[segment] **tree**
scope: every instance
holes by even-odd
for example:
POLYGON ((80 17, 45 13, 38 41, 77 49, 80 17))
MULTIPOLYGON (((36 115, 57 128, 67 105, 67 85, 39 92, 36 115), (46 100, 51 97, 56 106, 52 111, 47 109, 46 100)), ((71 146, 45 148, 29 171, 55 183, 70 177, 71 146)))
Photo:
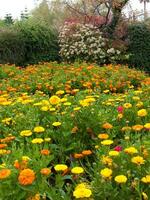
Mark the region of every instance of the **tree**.
POLYGON ((12 25, 13 23, 13 19, 11 14, 6 14, 5 18, 4 19, 5 24, 8 25, 12 25))
POLYGON ((146 4, 150 2, 150 0, 140 0, 140 3, 144 3, 144 21, 147 17, 147 11, 146 4))
POLYGON ((97 28, 105 30, 109 36, 113 37, 113 34, 116 27, 118 23, 122 13, 122 11, 124 7, 129 1, 130 0, 81 0, 74 2, 76 1, 69 0, 65 0, 64 2, 68 7, 68 9, 72 10, 72 14, 73 12, 82 18, 85 24, 87 22, 87 18, 89 20, 93 18, 93 15, 97 20, 96 16, 102 17, 103 15, 103 19, 104 19, 102 23, 97 24, 97 28))

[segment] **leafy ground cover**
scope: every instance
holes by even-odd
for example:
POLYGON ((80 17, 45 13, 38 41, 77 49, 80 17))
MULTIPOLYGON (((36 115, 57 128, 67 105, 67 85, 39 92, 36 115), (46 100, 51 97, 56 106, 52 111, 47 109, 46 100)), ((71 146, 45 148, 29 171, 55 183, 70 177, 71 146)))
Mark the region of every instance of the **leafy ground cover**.
POLYGON ((90 200, 141 199, 148 199, 150 195, 150 103, 149 97, 150 95, 150 78, 142 72, 127 68, 126 66, 115 66, 111 65, 102 67, 90 66, 84 63, 81 65, 75 64, 71 65, 52 63, 46 63, 35 66, 29 66, 25 69, 4 65, 0 67, 0 199, 25 200, 35 200, 44 199, 57 200, 86 199, 90 200))

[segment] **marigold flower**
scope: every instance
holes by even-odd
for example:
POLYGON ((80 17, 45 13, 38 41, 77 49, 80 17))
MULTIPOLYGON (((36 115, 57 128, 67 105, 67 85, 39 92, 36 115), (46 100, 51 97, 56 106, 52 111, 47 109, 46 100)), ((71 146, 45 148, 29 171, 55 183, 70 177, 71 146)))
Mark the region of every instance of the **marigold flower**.
POLYGON ((92 191, 90 189, 84 188, 78 188, 80 189, 76 189, 73 193, 73 196, 77 199, 84 198, 88 198, 92 195, 92 191))
POLYGON ((137 114, 139 117, 144 117, 148 114, 147 113, 146 109, 142 109, 138 111, 137 114))
POLYGON ((51 169, 47 168, 42 168, 44 169, 41 169, 40 173, 43 175, 47 176, 51 173, 51 169))
POLYGON ((101 126, 105 129, 110 129, 114 127, 109 123, 106 123, 101 126))
POLYGON ((18 179, 20 185, 26 185, 24 186, 28 185, 31 185, 35 179, 36 177, 35 176, 35 172, 32 170, 28 168, 26 169, 25 169, 21 171, 20 172, 18 179))
POLYGON ((1 169, 0 172, 0 180, 5 179, 10 176, 11 172, 11 170, 9 169, 3 168, 5 169, 1 169))
POLYGON ((150 123, 146 123, 144 126, 144 128, 145 128, 149 130, 150 130, 150 123))
POLYGON ((132 104, 128 103, 126 103, 122 106, 127 109, 132 107, 132 104))
POLYGON ((119 152, 117 151, 112 151, 114 150, 110 151, 109 152, 109 156, 110 156, 114 157, 119 155, 119 152))
POLYGON ((108 168, 105 168, 101 170, 100 173, 101 174, 103 178, 110 178, 112 174, 112 170, 108 168))
POLYGON ((124 175, 117 175, 114 180, 118 183, 121 184, 122 183, 126 183, 127 179, 128 178, 124 175))
POLYGON ((27 200, 40 200, 41 198, 40 199, 40 194, 38 193, 33 196, 29 196, 31 197, 27 198, 27 200))
POLYGON ((84 172, 84 169, 81 167, 76 167, 72 168, 71 172, 74 174, 80 174, 84 172))
POLYGON ((51 96, 49 100, 52 105, 56 105, 60 103, 60 98, 58 96, 54 95, 55 96, 51 96))
POLYGON ((109 137, 109 135, 105 133, 102 133, 98 135, 98 138, 101 139, 108 139, 109 137))
POLYGON ((102 163, 109 166, 112 166, 112 162, 113 162, 111 158, 107 156, 102 156, 102 163))
POLYGON ((31 141, 33 144, 40 144, 44 142, 45 141, 41 138, 36 138, 31 141))
POLYGON ((34 132, 39 133, 41 133, 45 131, 45 128, 41 127, 42 126, 38 126, 34 128, 34 132))
POLYGON ((71 133, 77 133, 78 131, 79 130, 77 126, 76 126, 72 128, 71 133))
POLYGON ((140 180, 144 183, 150 184, 150 175, 147 175, 140 180))
POLYGON ((0 149, 5 149, 3 148, 7 147, 7 144, 0 144, 0 149))
POLYGON ((124 152, 128 154, 133 154, 138 153, 137 149, 134 147, 131 147, 124 149, 124 152))
POLYGON ((148 200, 148 197, 146 193, 144 192, 142 192, 142 194, 143 200, 148 200))
POLYGON ((76 153, 72 156, 75 158, 83 158, 84 156, 84 155, 80 153, 76 153))
POLYGON ((145 160, 142 158, 144 157, 138 156, 134 157, 131 159, 132 164, 133 163, 139 165, 144 164, 145 160))
POLYGON ((135 125, 131 127, 133 128, 132 129, 135 131, 140 131, 145 127, 142 125, 135 125))
POLYGON ((55 127, 57 127, 61 125, 61 122, 54 122, 52 125, 55 127))
POLYGON ((90 150, 86 150, 82 151, 82 154, 85 156, 93 154, 92 153, 92 151, 90 150))
POLYGON ((111 140, 104 140, 100 143, 103 145, 107 146, 113 144, 113 141, 111 140))
POLYGON ((57 164, 57 166, 56 164, 54 168, 55 170, 56 171, 63 171, 67 169, 69 167, 67 165, 63 164, 57 164))
POLYGON ((42 151, 41 149, 41 154, 44 155, 49 155, 50 153, 51 152, 47 149, 43 149, 42 151))
POLYGON ((27 137, 32 135, 32 131, 30 130, 24 130, 20 132, 20 135, 23 136, 27 136, 27 137))

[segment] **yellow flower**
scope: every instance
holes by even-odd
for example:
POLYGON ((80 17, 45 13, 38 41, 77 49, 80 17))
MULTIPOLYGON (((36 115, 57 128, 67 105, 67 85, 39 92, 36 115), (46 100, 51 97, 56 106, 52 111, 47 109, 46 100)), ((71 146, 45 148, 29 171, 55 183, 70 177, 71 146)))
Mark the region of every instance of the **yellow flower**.
POLYGON ((21 131, 20 134, 22 136, 31 136, 32 134, 31 130, 23 130, 25 131, 21 131))
POLYGON ((148 200, 148 197, 146 193, 144 192, 142 192, 142 194, 143 200, 148 200))
POLYGON ((72 110, 77 111, 81 109, 81 107, 76 107, 72 110))
POLYGON ((34 132, 39 133, 46 131, 45 130, 43 127, 39 126, 38 126, 34 128, 34 132))
POLYGON ((27 156, 22 156, 22 160, 25 161, 29 161, 31 159, 27 156))
POLYGON ((112 159, 110 157, 106 156, 102 156, 102 163, 109 166, 112 166, 112 159))
POLYGON ((131 147, 124 149, 124 152, 128 154, 133 154, 138 153, 137 149, 134 147, 131 147))
POLYGON ((109 94, 109 90, 104 90, 103 93, 107 94, 108 92, 109 94))
POLYGON ((141 131, 142 130, 144 126, 142 125, 136 125, 132 126, 132 129, 135 131, 141 131))
POLYGON ((47 106, 42 106, 41 109, 41 111, 48 111, 49 109, 49 107, 47 106))
POLYGON ((56 92, 56 95, 60 95, 64 94, 64 91, 62 90, 60 90, 56 92))
POLYGON ((142 158, 144 157, 138 156, 134 157, 131 159, 131 162, 136 164, 139 165, 144 164, 145 160, 142 158))
POLYGON ((143 183, 147 183, 150 184, 150 175, 146 175, 146 176, 141 179, 141 180, 143 183))
POLYGON ((70 106, 71 104, 71 102, 65 102, 64 105, 66 106, 70 106))
POLYGON ((114 150, 110 151, 109 152, 109 156, 118 156, 119 154, 119 152, 117 151, 112 151, 114 150))
POLYGON ((56 127, 60 126, 61 124, 61 122, 54 122, 52 125, 56 127))
POLYGON ((109 145, 113 144, 113 141, 111 140, 103 140, 101 143, 101 144, 106 146, 109 145))
POLYGON ((55 171, 64 171, 69 168, 68 167, 68 166, 64 164, 57 164, 56 166, 55 164, 55 168, 54 166, 55 171))
POLYGON ((127 109, 132 107, 132 104, 128 103, 126 103, 122 106, 127 109))
POLYGON ((126 183, 127 179, 127 177, 123 175, 118 175, 115 177, 115 181, 118 183, 126 183))
POLYGON ((139 101, 140 99, 141 98, 137 96, 133 96, 132 99, 136 101, 139 101))
POLYGON ((139 108, 143 106, 143 101, 142 103, 141 101, 137 103, 136 106, 137 107, 139 108))
POLYGON ((77 199, 84 198, 88 198, 92 195, 92 191, 90 189, 84 188, 78 188, 80 189, 76 189, 73 193, 73 196, 77 199))
POLYGON ((147 113, 146 109, 142 109, 137 112, 137 113, 139 117, 144 117, 148 114, 147 113))
POLYGON ((60 103, 60 98, 58 96, 54 95, 55 96, 51 96, 49 100, 52 105, 56 105, 60 103))
POLYGON ((146 123, 144 126, 144 128, 149 129, 150 129, 150 123, 146 123))
POLYGON ((12 121, 12 118, 6 118, 2 120, 2 124, 3 123, 7 125, 10 125, 12 121))
POLYGON ((55 110, 57 109, 53 108, 48 109, 52 112, 57 111, 55 110))
POLYGON ((122 119, 123 118, 123 114, 121 113, 120 112, 117 116, 118 119, 122 119))
POLYGON ((40 144, 44 142, 45 141, 41 138, 36 138, 31 141, 33 144, 40 144))
POLYGON ((74 174, 80 174, 84 172, 84 169, 81 167, 76 167, 72 168, 71 172, 74 174))
POLYGON ((46 142, 50 142, 51 140, 51 138, 45 138, 44 141, 46 142))
POLYGON ((103 178, 110 178, 112 174, 112 170, 108 168, 105 168, 101 170, 100 173, 101 174, 103 178))

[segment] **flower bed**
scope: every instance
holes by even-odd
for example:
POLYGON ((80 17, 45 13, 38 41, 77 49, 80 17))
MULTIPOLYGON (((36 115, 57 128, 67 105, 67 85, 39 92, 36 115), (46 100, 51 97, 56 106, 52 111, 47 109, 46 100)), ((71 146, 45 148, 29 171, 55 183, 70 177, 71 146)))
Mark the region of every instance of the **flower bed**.
POLYGON ((86 64, 70 66, 70 65, 51 63, 46 63, 36 66, 30 66, 24 69, 20 69, 13 66, 1 66, 0 69, 0 165, 0 200, 15 199, 19 200, 48 199, 52 200, 63 199, 67 200, 76 199, 113 200, 118 199, 122 200, 135 199, 148 199, 150 195, 150 118, 149 97, 150 93, 149 78, 141 72, 129 69, 124 66, 115 66, 111 65, 102 67, 90 66, 86 64))

